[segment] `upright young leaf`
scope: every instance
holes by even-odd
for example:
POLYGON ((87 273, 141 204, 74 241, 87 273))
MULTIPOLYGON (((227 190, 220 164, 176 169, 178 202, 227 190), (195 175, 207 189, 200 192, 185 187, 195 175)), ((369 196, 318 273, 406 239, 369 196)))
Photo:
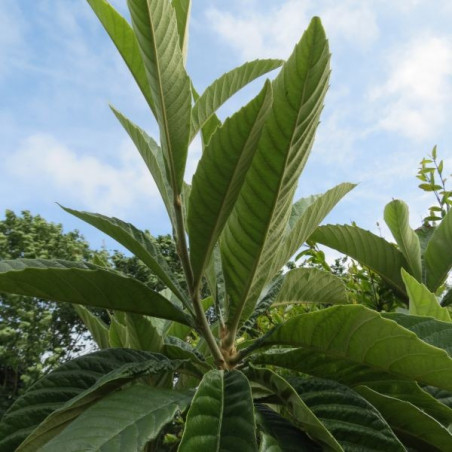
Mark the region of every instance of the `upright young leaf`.
POLYGON ((171 2, 176 14, 177 25, 179 38, 179 42, 182 53, 184 60, 184 65, 186 62, 188 47, 189 25, 190 12, 191 10, 191 0, 172 0, 171 2))
POLYGON ((93 314, 90 310, 81 305, 74 305, 73 307, 91 334, 94 340, 100 349, 110 348, 108 329, 107 325, 97 316, 93 314))
POLYGON ((167 172, 171 181, 171 185, 175 195, 181 193, 187 155, 190 126, 191 96, 189 79, 185 71, 174 9, 167 0, 128 0, 133 25, 146 70, 155 106, 156 116, 160 130, 161 141, 166 163, 167 172))
POLYGON ((328 84, 330 55, 325 34, 319 18, 314 18, 290 57, 273 83, 274 102, 262 133, 258 148, 238 199, 226 225, 221 243, 223 267, 230 300, 227 323, 233 334, 241 320, 245 320, 252 312, 259 294, 271 276, 272 264, 278 251, 291 210, 292 200, 299 176, 306 162, 314 137, 328 84))
POLYGON ((424 260, 426 268, 426 285, 430 291, 435 292, 446 279, 449 272, 452 266, 452 208, 443 219, 432 235, 428 243, 424 256, 424 260))
POLYGON ((255 60, 244 64, 224 74, 209 86, 196 101, 191 114, 191 121, 190 142, 194 137, 207 124, 221 105, 234 94, 249 83, 259 77, 279 67, 283 64, 283 60, 269 59, 264 60, 255 60))
POLYGON ((139 281, 116 272, 108 271, 90 264, 78 263, 59 260, 19 259, 12 261, 0 261, 0 291, 5 292, 37 297, 49 300, 55 300, 128 312, 133 312, 176 321, 188 325, 192 325, 191 319, 180 309, 168 300, 139 281))
POLYGON ((441 307, 435 295, 427 289, 427 287, 412 276, 403 269, 402 270, 402 275, 407 291, 409 298, 409 310, 410 314, 414 315, 432 317, 436 319, 448 322, 451 322, 451 318, 449 312, 446 307, 441 307))
POLYGON ((215 133, 204 151, 193 179, 188 212, 188 225, 190 245, 190 257, 192 265, 195 283, 199 284, 207 263, 211 256, 214 247, 237 198, 246 174, 254 155, 264 122, 271 106, 272 100, 271 85, 268 81, 259 95, 225 122, 215 133))
POLYGON ((418 281, 422 281, 421 255, 420 244, 418 236, 411 228, 409 224, 409 215, 408 206, 402 201, 398 200, 394 200, 386 205, 384 212, 384 218, 409 266, 410 272, 416 279, 418 281))
POLYGON ((93 10, 109 35, 125 62, 154 114, 155 114, 155 108, 150 89, 147 79, 145 69, 136 38, 132 28, 128 22, 105 0, 87 0, 93 10))
POLYGON ((254 410, 249 383, 245 376, 239 371, 226 372, 217 370, 212 370, 206 374, 198 388, 187 416, 184 433, 179 448, 179 452, 191 452, 196 450, 214 452, 226 451, 257 452, 257 446, 255 434, 255 427, 254 410))

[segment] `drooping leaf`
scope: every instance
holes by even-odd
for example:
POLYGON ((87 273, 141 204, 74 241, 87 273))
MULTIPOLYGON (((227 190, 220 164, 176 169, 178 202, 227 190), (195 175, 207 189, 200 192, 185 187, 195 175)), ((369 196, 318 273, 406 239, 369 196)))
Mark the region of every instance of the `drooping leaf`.
POLYGON ((325 426, 303 401, 289 382, 279 375, 268 369, 264 369, 251 366, 246 375, 253 381, 271 390, 280 404, 282 404, 290 420, 294 425, 307 433, 313 438, 329 450, 340 451, 344 450, 325 426))
POLYGON ((108 328, 106 324, 99 317, 94 314, 88 309, 81 305, 73 305, 75 310, 91 334, 94 340, 100 349, 110 348, 110 345, 108 335, 108 328))
POLYGON ((306 433, 297 428, 285 418, 264 404, 255 403, 257 423, 263 431, 263 437, 261 442, 260 451, 265 452, 320 452, 321 448, 318 444, 311 440, 306 433))
POLYGON ((406 401, 388 396, 375 391, 365 386, 359 386, 356 390, 370 402, 384 417, 406 446, 414 447, 418 450, 437 450, 446 451, 452 449, 452 434, 443 426, 433 418, 414 405, 406 401))
POLYGON ((428 290, 426 286, 417 280, 403 269, 402 270, 402 277, 405 284, 409 299, 409 311, 411 315, 425 316, 448 322, 451 322, 451 318, 449 312, 446 307, 441 307, 435 295, 428 290))
POLYGON ((255 362, 269 364, 284 367, 316 376, 332 379, 347 384, 363 384, 367 381, 394 380, 414 380, 420 383, 430 384, 448 390, 452 389, 452 381, 450 377, 452 370, 452 359, 446 351, 435 347, 419 339, 416 334, 402 327, 395 322, 382 317, 379 313, 360 305, 336 306, 319 311, 300 315, 280 324, 267 338, 262 341, 263 345, 283 345, 300 348, 287 352, 263 354, 255 358, 255 362))
POLYGON ((155 113, 155 109, 143 62, 135 35, 131 26, 106 0, 87 0, 89 4, 97 16, 118 50, 124 60, 151 109, 155 113))
MULTIPOLYGON (((255 60, 244 64, 226 73, 212 83, 202 94, 197 100, 192 111, 191 119, 190 142, 199 131, 210 119, 224 102, 246 85, 257 78, 279 67, 283 64, 283 60, 269 59, 255 60)), ((206 139, 206 143, 210 140, 206 139)))
POLYGON ((338 304, 343 304, 347 303, 347 298, 345 285, 341 279, 331 273, 315 268, 299 268, 289 271, 285 276, 284 282, 276 299, 276 303, 315 303, 338 304))
POLYGON ((11 261, 0 261, 0 291, 4 292, 36 297, 110 309, 148 315, 175 321, 192 326, 192 320, 181 310, 159 294, 137 280, 112 271, 105 270, 90 264, 72 262, 59 260, 29 259, 19 259, 11 261))
POLYGON ((429 241, 424 255, 424 259, 426 268, 426 285, 430 291, 435 292, 438 288, 445 280, 452 266, 452 208, 443 219, 432 235, 429 241))
POLYGON ((177 412, 185 410, 191 399, 190 394, 171 390, 167 390, 139 384, 131 386, 123 390, 110 394, 86 410, 57 436, 41 448, 42 452, 78 452, 82 450, 87 450, 99 452, 121 452, 125 450, 134 451, 143 450, 147 442, 156 438, 162 428, 172 420, 177 412))
POLYGON ((291 215, 287 224, 284 238, 279 251, 275 258, 273 272, 279 271, 282 267, 296 252, 310 236, 338 202, 351 190, 356 186, 355 184, 343 183, 329 190, 325 193, 297 201, 292 207, 291 215))
POLYGON ((182 53, 184 60, 184 66, 186 62, 188 48, 189 26, 189 22, 191 6, 191 0, 172 0, 171 2, 176 14, 177 26, 179 38, 179 43, 182 53))
POLYGON ((131 224, 115 218, 110 218, 100 214, 79 211, 64 207, 64 210, 88 223, 107 234, 130 251, 151 269, 154 274, 159 277, 162 282, 164 282, 179 299, 185 302, 187 297, 183 294, 182 290, 159 249, 152 240, 151 236, 140 230, 131 224))
POLYGON ((200 283, 205 267, 212 253, 214 247, 237 198, 243 183, 244 178, 253 158, 265 119, 271 106, 272 98, 271 85, 268 81, 259 95, 225 122, 215 133, 204 151, 193 179, 188 212, 188 224, 190 244, 190 255, 194 276, 195 283, 200 283))
POLYGON ((420 242, 418 237, 415 232, 411 228, 409 224, 409 212, 408 207, 402 200, 394 200, 386 205, 384 212, 384 218, 408 264, 410 272, 416 280, 421 281, 422 276, 421 257, 420 242))
POLYGON ((253 405, 249 383, 244 375, 239 371, 232 371, 228 372, 216 370, 212 370, 206 374, 198 388, 188 413, 184 433, 178 451, 183 452, 201 450, 212 452, 221 451, 231 451, 235 450, 246 452, 250 451, 257 452, 257 445, 255 435, 255 422, 253 405))
POLYGON ((262 289, 273 276, 272 265, 283 238, 284 231, 291 212, 292 201, 299 176, 305 164, 311 148, 328 84, 330 55, 325 34, 319 18, 314 18, 290 57, 273 83, 274 102, 262 133, 258 148, 237 201, 225 227, 221 242, 222 259, 229 299, 227 324, 233 334, 239 323, 245 321, 253 311, 262 289))
POLYGON ((180 46, 175 12, 168 0, 127 0, 132 19, 133 26, 142 56, 152 94, 155 107, 156 118, 160 129, 160 138, 165 158, 167 173, 170 179, 173 192, 177 194, 181 193, 187 155, 190 126, 191 97, 190 82, 184 68, 182 52, 180 46))
POLYGON ((376 409, 355 391, 334 381, 314 378, 305 379, 297 378, 288 379, 290 383, 306 404, 322 422, 333 436, 341 445, 345 451, 373 450, 390 451, 406 451, 388 424, 376 409))
POLYGON ((377 273, 403 296, 405 293, 405 288, 400 273, 400 269, 404 267, 407 268, 407 263, 401 252, 394 246, 382 238, 370 232, 355 226, 341 225, 329 225, 325 226, 321 226, 309 237, 314 241, 334 249, 350 256, 377 273))
POLYGON ((159 191, 169 216, 173 224, 175 224, 174 211, 174 202, 173 193, 165 168, 165 164, 162 150, 154 140, 143 130, 136 125, 117 110, 111 106, 113 112, 132 140, 149 170, 159 191))
MULTIPOLYGON (((0 452, 9 452, 13 450, 45 419, 54 411, 70 403, 71 399, 78 400, 83 400, 85 404, 95 400, 102 395, 95 390, 112 390, 135 377, 126 371, 127 367, 141 366, 150 360, 155 359, 155 355, 140 351, 120 349, 108 349, 86 355, 68 362, 37 381, 27 392, 16 400, 2 419, 0 426, 0 452), (90 398, 78 397, 82 394, 91 394, 90 398)), ((58 429, 58 422, 54 424, 54 428, 58 429)), ((143 373, 137 372, 137 378, 143 373)), ((169 362, 166 358, 160 355, 161 358, 169 362)), ((62 425, 66 420, 61 419, 62 425)))

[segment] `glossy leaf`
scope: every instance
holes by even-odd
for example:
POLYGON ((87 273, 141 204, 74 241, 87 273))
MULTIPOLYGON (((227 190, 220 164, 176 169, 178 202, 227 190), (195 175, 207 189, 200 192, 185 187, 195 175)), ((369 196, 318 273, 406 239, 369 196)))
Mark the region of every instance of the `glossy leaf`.
POLYGON ((255 428, 254 411, 249 383, 244 375, 239 371, 232 371, 228 372, 216 370, 212 370, 206 374, 198 388, 187 416, 184 433, 178 451, 181 452, 203 450, 211 452, 230 451, 257 452, 257 445, 255 435, 255 428))
POLYGON ((94 314, 88 309, 81 305, 74 305, 73 307, 91 334, 93 339, 101 350, 110 347, 108 330, 108 326, 99 317, 94 314))
POLYGON ((405 294, 405 288, 400 273, 402 267, 407 267, 406 261, 403 255, 396 247, 380 237, 370 232, 355 226, 341 225, 329 225, 325 226, 321 226, 309 237, 314 241, 334 249, 350 256, 377 273, 401 294, 405 294))
POLYGON ((398 200, 394 200, 386 205, 384 212, 384 218, 396 241, 409 266, 410 272, 419 282, 422 278, 421 257, 420 242, 418 237, 415 232, 411 228, 409 224, 409 213, 408 206, 402 201, 398 200))
POLYGON ((261 355, 254 360, 258 363, 263 363, 284 367, 312 375, 331 379, 348 384, 363 384, 367 381, 403 379, 413 380, 448 390, 452 390, 452 382, 450 378, 452 370, 452 358, 443 350, 428 344, 420 339, 412 332, 402 327, 395 322, 384 318, 376 312, 360 305, 333 306, 320 311, 300 315, 289 320, 282 324, 261 343, 265 345, 283 345, 300 348, 286 353, 261 355))
POLYGON ((287 273, 280 291, 276 299, 276 303, 315 303, 338 304, 343 304, 347 303, 347 296, 344 282, 342 280, 331 273, 314 268, 299 268, 291 270, 287 273))
POLYGON ((449 212, 443 219, 432 235, 428 243, 424 256, 426 271, 426 285, 430 291, 435 292, 438 288, 445 280, 452 266, 452 208, 449 212))
POLYGON ((65 429, 42 448, 41 452, 78 452, 82 450, 105 452, 139 451, 144 449, 146 443, 155 438, 163 427, 170 422, 178 411, 183 411, 190 402, 191 396, 185 393, 142 385, 134 385, 109 395, 87 409, 65 429))
POLYGON ((361 386, 355 389, 363 396, 376 408, 387 421, 398 435, 405 445, 414 447, 418 450, 437 450, 446 451, 452 449, 452 434, 443 426, 433 418, 411 403, 379 393, 365 386, 361 386))
POLYGON ((106 0, 87 0, 124 60, 150 107, 154 113, 155 109, 143 62, 135 35, 131 26, 106 0))
POLYGON ((253 311, 257 300, 264 286, 274 276, 271 272, 273 263, 282 241, 298 179, 310 152, 328 84, 330 55, 325 34, 319 18, 314 18, 290 57, 273 83, 273 106, 264 127, 258 148, 238 199, 225 227, 221 242, 222 259, 229 299, 227 326, 234 331, 241 321, 245 321, 253 311))
POLYGON ((411 315, 425 316, 448 322, 450 322, 451 318, 447 308, 441 307, 435 295, 428 290, 426 286, 417 280, 403 269, 402 270, 402 275, 407 291, 409 299, 409 311, 411 315))
POLYGON ((291 422, 314 439, 322 444, 327 450, 342 451, 342 448, 325 426, 303 401, 289 382, 279 375, 268 369, 264 369, 251 366, 246 375, 253 381, 272 391, 276 397, 279 404, 282 404, 291 422))
MULTIPOLYGON (((191 119, 190 142, 199 131, 204 126, 220 107, 227 100, 239 90, 257 78, 279 67, 283 64, 283 60, 271 59, 264 59, 262 60, 255 60, 244 64, 224 74, 210 85, 206 89, 198 99, 193 107, 191 119)), ((206 143, 210 140, 206 139, 206 143)))
POLYGON ((171 4, 166 0, 127 0, 132 19, 132 22, 144 63, 155 106, 156 117, 160 130, 160 137, 167 170, 174 194, 181 193, 187 155, 190 126, 191 97, 190 82, 184 68, 182 52, 179 43, 179 38, 175 13, 171 4))
POLYGON ((271 85, 268 81, 259 95, 225 122, 215 133, 204 151, 193 179, 188 212, 188 224, 190 244, 190 255, 194 276, 195 283, 200 284, 204 270, 216 243, 236 200, 253 157, 259 140, 264 122, 272 103, 272 92, 271 85))
POLYGON ((171 2, 176 14, 177 26, 179 38, 179 43, 182 53, 184 60, 184 65, 186 62, 188 47, 189 25, 189 21, 191 6, 191 0, 172 0, 171 2))
POLYGON ((25 259, 19 259, 12 261, 0 261, 0 291, 4 292, 37 297, 49 300, 55 300, 79 304, 148 315, 175 321, 188 325, 192 324, 191 319, 176 306, 156 292, 137 280, 112 271, 108 271, 94 265, 57 260, 25 259))
MULTIPOLYGON (((128 367, 133 368, 154 359, 154 355, 144 352, 120 349, 109 349, 86 355, 68 362, 39 380, 23 395, 16 400, 2 419, 0 426, 0 452, 9 452, 13 450, 43 421, 54 411, 62 408, 66 404, 70 407, 74 401, 74 416, 78 415, 75 409, 75 401, 78 400, 88 404, 98 399, 106 389, 112 390, 134 377, 124 372, 128 367)), ((56 431, 59 426, 63 427, 66 419, 62 418, 57 422, 48 425, 56 431)), ((142 374, 138 371, 137 378, 142 374)), ((42 435, 48 430, 43 429, 42 435)), ((168 360, 160 355, 162 359, 168 360)))

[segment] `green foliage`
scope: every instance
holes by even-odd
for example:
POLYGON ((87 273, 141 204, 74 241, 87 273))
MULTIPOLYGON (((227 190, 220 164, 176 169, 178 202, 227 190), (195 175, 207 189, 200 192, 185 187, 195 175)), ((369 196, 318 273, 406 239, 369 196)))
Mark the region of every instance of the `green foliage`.
POLYGON ((451 323, 407 314, 385 316, 362 305, 348 304, 343 282, 325 271, 329 267, 317 259, 322 268, 280 270, 313 232, 316 239, 330 240, 362 260, 407 298, 401 267, 419 277, 419 258, 424 264, 430 291, 442 284, 449 257, 436 251, 441 242, 448 244, 451 236, 447 216, 426 244, 409 229, 406 208, 399 202, 388 207, 387 219, 400 248, 356 227, 315 228, 353 185, 343 183, 323 194, 293 202, 298 180, 310 153, 329 81, 331 52, 320 19, 314 17, 287 61, 257 60, 230 71, 199 96, 185 71, 190 0, 128 0, 132 27, 104 0, 88 0, 130 69, 155 117, 160 133, 159 144, 117 111, 113 111, 138 148, 160 190, 170 218, 180 267, 174 272, 151 235, 117 219, 85 212, 69 211, 116 239, 135 254, 137 261, 129 261, 121 268, 137 277, 118 272, 101 258, 90 264, 24 258, 0 262, 0 290, 108 309, 109 325, 82 307, 79 312, 101 347, 111 348, 71 361, 40 380, 14 404, 2 421, 4 451, 21 443, 18 450, 131 451, 176 450, 268 451, 295 450, 452 450, 451 409, 444 403, 452 392, 450 342, 451 323), (281 65, 280 72, 250 103, 222 123, 215 110, 243 85, 281 65), (301 305, 307 312, 274 322, 277 326, 259 335, 259 323, 273 302, 301 305), (204 151, 191 186, 183 180, 189 143, 199 130, 204 151), (146 266, 162 286, 160 290, 150 286, 146 266), (405 429, 402 416, 392 414, 395 406, 413 423, 405 429), (47 392, 48 403, 40 404, 47 392))

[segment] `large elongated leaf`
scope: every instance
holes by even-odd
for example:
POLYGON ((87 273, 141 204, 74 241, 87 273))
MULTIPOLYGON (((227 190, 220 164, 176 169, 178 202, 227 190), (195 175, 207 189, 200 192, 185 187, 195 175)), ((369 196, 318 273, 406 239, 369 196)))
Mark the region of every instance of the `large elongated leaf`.
POLYGON ((229 451, 257 452, 257 445, 255 435, 255 425, 253 405, 249 383, 244 375, 239 371, 223 372, 225 371, 212 370, 206 374, 198 388, 187 416, 185 430, 178 451, 183 452, 188 452, 205 450, 210 452, 229 451))
POLYGON ((306 162, 314 137, 328 84, 330 55, 325 34, 319 18, 314 18, 290 57, 273 83, 274 103, 263 130, 256 154, 238 199, 226 225, 221 243, 223 266, 230 299, 227 323, 233 334, 240 321, 246 320, 252 312, 262 289, 272 276, 271 272, 291 211, 291 205, 299 176, 306 162))
MULTIPOLYGON (((92 395, 91 399, 85 399, 86 403, 93 401, 100 395, 94 391, 89 388, 107 389, 102 382, 110 385, 108 390, 112 390, 124 383, 125 374, 117 369, 126 369, 127 365, 138 366, 156 357, 150 353, 131 350, 117 349, 109 349, 86 355, 68 362, 42 378, 31 387, 25 394, 15 401, 3 418, 0 424, 0 452, 9 452, 13 450, 50 414, 81 394, 92 395), (123 379, 114 384, 115 376, 123 379)), ((138 371, 137 376, 142 375, 138 371)))
POLYGON ((111 106, 113 112, 132 140, 149 170, 160 193, 171 221, 175 224, 173 200, 173 192, 165 170, 165 164, 163 154, 161 149, 155 141, 143 130, 123 115, 117 110, 111 106))
POLYGON ((151 236, 138 229, 131 224, 115 218, 110 218, 100 214, 79 211, 63 207, 64 210, 88 223, 107 234, 130 251, 151 269, 154 274, 159 277, 162 282, 167 285, 176 296, 182 301, 186 301, 186 297, 183 293, 181 288, 172 273, 164 257, 160 252, 158 248, 152 240, 151 236))
POLYGON ((407 291, 409 298, 409 310, 410 314, 415 315, 432 317, 443 321, 450 322, 451 318, 447 308, 441 307, 435 295, 428 290, 426 286, 417 280, 403 269, 402 270, 402 275, 407 291))
POLYGON ((443 426, 433 418, 409 402, 388 396, 375 391, 365 386, 361 386, 355 389, 368 400, 372 405, 376 407, 398 435, 405 445, 414 447, 418 450, 435 450, 446 451, 452 449, 452 434, 443 426))
POLYGON ((224 74, 210 85, 197 100, 193 108, 191 118, 190 142, 199 131, 209 120, 223 103, 239 90, 255 79, 279 67, 283 64, 283 60, 269 59, 255 60, 244 64, 224 74))
POLYGON ((109 338, 108 327, 99 317, 94 314, 88 309, 81 305, 74 305, 73 307, 91 334, 93 339, 100 349, 110 348, 109 338))
POLYGON ((278 402, 284 406, 292 423, 302 430, 306 432, 313 438, 322 444, 330 450, 338 451, 342 451, 342 448, 322 422, 316 416, 303 401, 289 382, 269 369, 263 369, 252 366, 247 372, 250 379, 271 390, 275 395, 278 402))
POLYGON ((408 207, 402 200, 394 200, 386 205, 384 212, 384 218, 396 241, 409 266, 410 273, 420 282, 422 278, 421 255, 420 242, 418 236, 410 226, 409 223, 409 212, 408 207))
POLYGON ((184 60, 184 65, 186 62, 188 47, 189 25, 190 12, 191 8, 191 0, 172 0, 171 2, 173 7, 175 11, 176 16, 179 39, 180 46, 184 60))
POLYGON ((434 293, 445 280, 452 266, 452 208, 443 219, 432 235, 428 243, 424 256, 424 260, 426 268, 426 286, 434 293))
POLYGON ((155 115, 155 109, 143 62, 135 35, 131 26, 106 0, 87 0, 112 40, 124 60, 150 107, 155 115))
POLYGON ((278 354, 267 354, 257 357, 256 362, 275 365, 350 384, 358 384, 367 382, 392 379, 413 380, 448 390, 452 389, 452 381, 450 377, 452 370, 452 360, 445 350, 437 348, 422 341, 412 332, 402 327, 395 322, 384 318, 376 312, 359 305, 335 306, 324 310, 301 315, 293 318, 282 324, 264 340, 263 344, 286 345, 300 349, 278 354))
POLYGON ((191 396, 185 393, 142 385, 135 385, 109 395, 87 409, 65 429, 42 448, 42 452, 78 452, 84 450, 104 452, 140 451, 144 449, 146 443, 155 438, 163 427, 170 422, 178 411, 183 411, 190 402, 191 396))
POLYGON ((175 12, 171 4, 166 0, 128 0, 133 25, 144 63, 155 106, 156 117, 160 130, 160 137, 172 188, 175 195, 181 193, 187 155, 190 126, 191 96, 189 79, 184 68, 182 52, 180 46, 175 12))
POLYGON ((214 247, 237 198, 246 174, 254 155, 264 122, 272 103, 272 92, 271 85, 268 81, 259 95, 225 122, 215 133, 204 151, 193 179, 188 212, 188 223, 190 243, 190 255, 194 276, 195 283, 199 284, 206 265, 212 253, 214 247))
POLYGON ((300 200, 292 206, 292 211, 287 226, 283 242, 278 253, 275 257, 275 262, 273 271, 278 271, 303 244, 339 201, 351 190, 357 185, 349 183, 343 183, 329 190, 323 194, 300 200))
POLYGON ((328 225, 317 228, 310 238, 315 241, 348 255, 382 276, 387 282, 401 294, 405 295, 405 288, 400 274, 401 268, 408 266, 404 257, 400 251, 394 246, 382 238, 370 232, 355 226, 341 225, 328 225))
POLYGON ((54 261, 37 259, 20 259, 12 261, 0 261, 0 291, 36 297, 110 309, 148 315, 175 321, 188 325, 192 324, 191 319, 178 308, 162 296, 139 281, 116 272, 105 270, 90 264, 78 263, 59 260, 54 261))
POLYGON ((314 303, 343 304, 347 303, 347 298, 345 286, 342 280, 331 273, 314 268, 298 268, 288 272, 285 277, 284 282, 276 299, 276 303, 314 303))
POLYGON ((387 423, 376 409, 355 391, 334 381, 314 378, 305 379, 294 378, 289 381, 305 403, 322 422, 334 437, 346 451, 372 450, 379 451, 406 451, 387 423))

